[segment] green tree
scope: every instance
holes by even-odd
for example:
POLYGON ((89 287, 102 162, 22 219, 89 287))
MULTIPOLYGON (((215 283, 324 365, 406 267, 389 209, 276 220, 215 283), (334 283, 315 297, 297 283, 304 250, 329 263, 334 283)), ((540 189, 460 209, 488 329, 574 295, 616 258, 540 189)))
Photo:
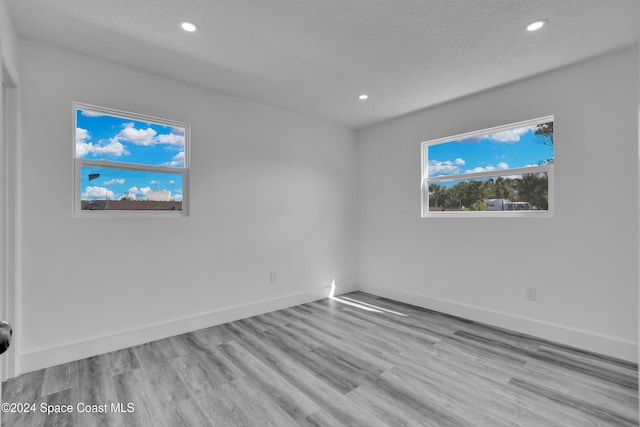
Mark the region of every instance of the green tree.
POLYGON ((481 181, 464 181, 457 184, 453 187, 455 192, 457 196, 458 203, 460 207, 464 206, 467 207, 475 203, 479 200, 483 199, 486 191, 486 184, 481 181))
POLYGON ((469 206, 470 207, 465 208, 465 211, 484 211, 488 210, 488 206, 483 200, 479 200, 474 203, 469 206))
POLYGON ((536 129, 533 134, 542 135, 546 138, 541 142, 546 145, 554 145, 554 122, 546 122, 548 123, 543 123, 536 125, 536 129))
POLYGON ((501 199, 510 199, 514 197, 513 183, 511 179, 506 179, 502 177, 498 177, 495 181, 495 190, 492 198, 501 199))
MULTIPOLYGON (((554 146, 554 123, 552 120, 551 122, 543 123, 536 125, 536 129, 533 134, 541 135, 545 137, 542 141, 543 145, 554 146)), ((537 165, 550 165, 554 163, 554 158, 552 157, 545 160, 539 161, 537 165)))
POLYGON ((462 206, 462 198, 460 189, 458 185, 453 186, 446 189, 445 203, 445 207, 451 209, 460 209, 462 206))
POLYGON ((491 178, 484 182, 483 189, 483 195, 482 193, 483 198, 495 198, 496 188, 496 183, 494 179, 495 178, 491 178))
POLYGON ((517 193, 517 201, 529 202, 532 206, 536 206, 538 209, 547 210, 548 208, 548 178, 546 174, 524 174, 521 179, 515 180, 515 189, 517 193))
POLYGON ((446 194, 445 188, 443 186, 436 184, 430 184, 429 187, 429 206, 436 209, 439 207, 444 207, 446 194))

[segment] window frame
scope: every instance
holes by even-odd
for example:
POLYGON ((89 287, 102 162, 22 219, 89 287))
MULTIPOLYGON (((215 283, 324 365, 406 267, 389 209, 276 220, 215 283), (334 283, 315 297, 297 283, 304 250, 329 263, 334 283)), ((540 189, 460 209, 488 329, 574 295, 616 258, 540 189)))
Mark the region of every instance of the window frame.
POLYGON ((488 171, 463 173, 433 177, 428 176, 429 170, 428 147, 484 135, 501 132, 518 128, 550 122, 555 122, 555 115, 550 115, 542 117, 459 134, 425 141, 421 143, 421 214, 422 218, 447 217, 553 217, 555 212, 554 183, 555 145, 554 146, 554 162, 550 164, 537 166, 503 169, 488 171), (548 210, 488 211, 429 211, 429 185, 433 183, 451 181, 460 181, 484 178, 497 178, 501 176, 519 175, 532 173, 546 173, 548 181, 548 210))
POLYGON ((190 136, 190 123, 161 118, 153 116, 83 103, 73 101, 72 106, 73 122, 72 139, 73 180, 72 212, 74 217, 185 217, 189 215, 189 182, 190 136), (106 160, 96 160, 76 157, 76 138, 78 110, 88 110, 119 118, 156 124, 184 129, 184 166, 180 168, 175 167, 150 165, 144 164, 106 160), (177 175, 182 175, 182 210, 172 210, 82 210, 82 199, 81 170, 83 166, 135 171, 166 173, 177 175))

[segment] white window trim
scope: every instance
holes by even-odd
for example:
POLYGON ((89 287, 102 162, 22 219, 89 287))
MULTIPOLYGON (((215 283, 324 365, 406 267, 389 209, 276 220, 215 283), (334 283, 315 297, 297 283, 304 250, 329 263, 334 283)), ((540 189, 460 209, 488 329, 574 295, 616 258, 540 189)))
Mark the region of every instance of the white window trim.
POLYGON ((554 122, 554 115, 538 118, 455 135, 421 142, 421 166, 422 170, 421 195, 421 217, 426 218, 445 217, 449 218, 454 217, 553 217, 555 212, 554 181, 554 164, 520 168, 514 168, 502 170, 475 172, 433 177, 428 177, 428 147, 449 142, 502 131, 549 122, 554 122), (548 210, 514 211, 443 211, 429 211, 429 183, 496 177, 512 175, 519 175, 525 173, 547 173, 548 181, 548 210))
POLYGON ((81 218, 110 217, 184 217, 189 215, 189 188, 188 184, 190 151, 190 124, 182 122, 145 115, 77 102, 72 102, 73 124, 72 158, 73 162, 73 193, 72 198, 73 208, 73 217, 81 218), (102 160, 94 160, 76 157, 76 145, 75 134, 77 127, 77 109, 94 111, 121 118, 181 128, 185 130, 185 151, 184 168, 179 168, 102 160), (182 211, 124 210, 81 210, 81 170, 82 166, 93 166, 118 169, 167 173, 182 175, 183 190, 182 199, 182 211))

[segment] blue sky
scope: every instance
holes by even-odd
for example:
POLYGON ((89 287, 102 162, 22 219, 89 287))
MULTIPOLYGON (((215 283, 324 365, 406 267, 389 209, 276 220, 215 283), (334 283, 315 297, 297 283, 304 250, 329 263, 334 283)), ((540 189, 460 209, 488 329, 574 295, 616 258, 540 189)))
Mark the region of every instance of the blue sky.
POLYGON ((537 165, 541 162, 554 157, 554 146, 543 144, 545 136, 533 134, 537 126, 532 125, 460 140, 452 140, 452 142, 428 146, 428 166, 429 176, 443 176, 486 171, 510 169, 537 165))
MULTIPOLYGON (((185 155, 185 129, 111 116, 87 110, 78 109, 76 113, 76 157, 88 159, 151 165, 162 165, 177 168, 183 168, 185 155)), ((83 167, 81 171, 81 199, 118 199, 125 197, 145 200, 148 190, 169 190, 173 199, 182 201, 182 175, 153 172, 132 171, 109 168, 83 167), (99 178, 89 179, 89 174, 100 174, 99 178)))

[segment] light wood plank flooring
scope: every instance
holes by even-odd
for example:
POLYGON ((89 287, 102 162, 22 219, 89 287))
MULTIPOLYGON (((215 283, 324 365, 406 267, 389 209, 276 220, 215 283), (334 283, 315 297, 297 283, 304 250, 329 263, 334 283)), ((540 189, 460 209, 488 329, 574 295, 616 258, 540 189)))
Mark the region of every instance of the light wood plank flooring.
POLYGON ((26 414, 2 414, 3 426, 297 426, 537 426, 638 426, 638 385, 636 365, 358 292, 343 296, 342 301, 326 299, 22 375, 3 384, 3 402, 36 403, 38 411, 26 414), (38 410, 41 405, 73 405, 73 412, 45 415, 38 410), (89 414, 78 412, 77 404, 108 405, 106 412, 89 414), (353 300, 390 310, 374 312, 350 304, 353 300), (111 403, 133 404, 133 412, 112 411, 111 403))

